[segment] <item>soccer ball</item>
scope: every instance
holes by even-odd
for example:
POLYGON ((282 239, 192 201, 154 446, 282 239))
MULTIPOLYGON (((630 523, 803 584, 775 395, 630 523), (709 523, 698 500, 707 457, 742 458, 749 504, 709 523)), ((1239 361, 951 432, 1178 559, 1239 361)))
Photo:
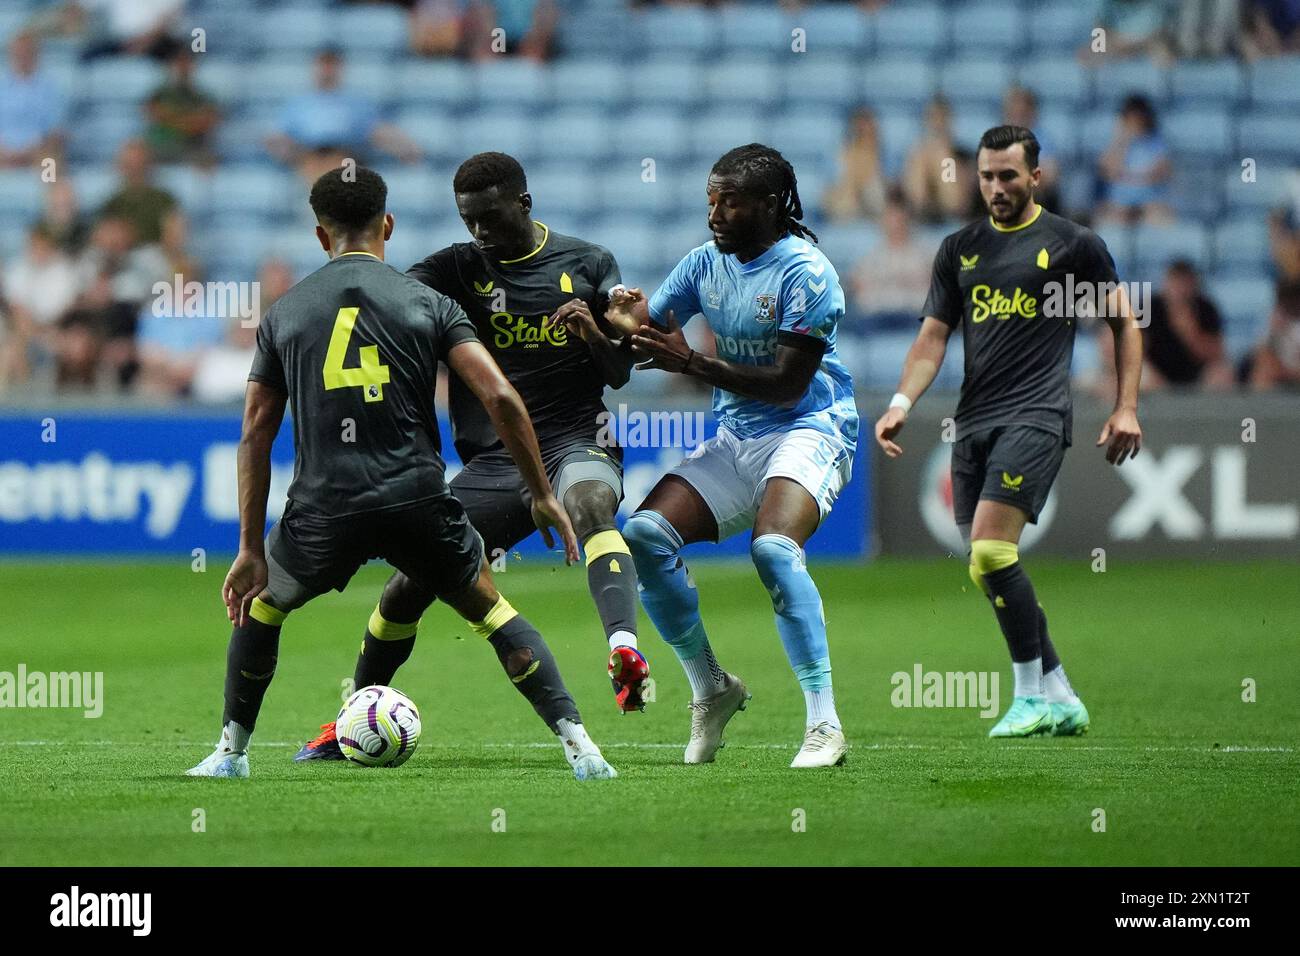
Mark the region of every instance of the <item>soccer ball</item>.
POLYGON ((369 686, 356 691, 344 704, 337 717, 336 726, 337 741, 343 754, 349 759, 365 766, 398 767, 407 760, 415 750, 421 731, 421 722, 417 707, 408 697, 393 688, 384 686, 369 686))

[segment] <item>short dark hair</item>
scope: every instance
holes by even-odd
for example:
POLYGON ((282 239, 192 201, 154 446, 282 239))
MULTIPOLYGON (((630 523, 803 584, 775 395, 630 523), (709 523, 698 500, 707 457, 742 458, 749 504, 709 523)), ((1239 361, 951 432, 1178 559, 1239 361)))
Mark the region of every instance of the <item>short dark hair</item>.
POLYGON ((1030 170, 1037 168, 1039 161, 1040 145, 1033 132, 1028 128, 1011 125, 1000 125, 986 130, 978 142, 978 149, 1001 150, 1007 149, 1017 143, 1022 144, 1026 161, 1030 170))
POLYGON ((1154 131, 1158 125, 1155 110, 1150 100, 1145 96, 1139 93, 1130 93, 1124 99, 1120 108, 1120 114, 1137 113, 1141 118, 1148 131, 1154 131))
POLYGON ((717 160, 710 171, 710 175, 734 177, 740 181, 743 190, 761 195, 773 194, 777 196, 779 207, 777 211, 783 229, 797 236, 817 241, 815 233, 800 222, 803 212, 797 186, 797 178, 792 166, 779 151, 772 147, 756 143, 750 143, 730 150, 717 160))
POLYGON ((312 186, 309 202, 313 211, 323 225, 341 230, 349 235, 367 230, 386 210, 387 186, 381 176, 369 168, 358 166, 354 170, 344 167, 334 168, 321 175, 312 186))
POLYGON ((458 168, 453 181, 454 192, 458 194, 479 192, 494 187, 499 187, 502 192, 521 194, 527 191, 526 177, 522 166, 513 156, 499 152, 482 152, 469 157, 458 168))

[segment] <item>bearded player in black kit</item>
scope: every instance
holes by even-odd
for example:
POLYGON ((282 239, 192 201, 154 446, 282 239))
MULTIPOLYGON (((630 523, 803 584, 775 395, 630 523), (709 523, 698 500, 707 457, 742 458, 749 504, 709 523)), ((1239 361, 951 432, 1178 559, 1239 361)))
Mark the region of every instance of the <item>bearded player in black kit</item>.
POLYGON ((957 431, 952 457, 953 516, 969 546, 971 576, 990 601, 1012 656, 1015 690, 1010 709, 990 731, 990 737, 1082 734, 1089 728, 1090 715, 1068 681, 1048 631, 1046 616, 1019 559, 1018 544, 1025 522, 1035 523, 1073 437, 1069 377, 1077 317, 1071 303, 1060 309, 1062 287, 1090 292, 1092 307, 1113 329, 1118 383, 1116 404, 1096 443, 1116 467, 1139 452, 1142 436, 1136 413, 1142 358, 1141 331, 1103 241, 1092 231, 1043 209, 1034 199, 1040 181, 1039 144, 1030 129, 1002 125, 986 131, 980 141, 977 161, 981 193, 990 215, 946 237, 935 259, 930 292, 923 310, 921 329, 907 356, 897 392, 876 426, 876 439, 889 458, 903 452, 895 440, 905 423, 908 411, 930 385, 941 366, 949 336, 961 324, 965 350, 965 374, 955 418, 957 431))

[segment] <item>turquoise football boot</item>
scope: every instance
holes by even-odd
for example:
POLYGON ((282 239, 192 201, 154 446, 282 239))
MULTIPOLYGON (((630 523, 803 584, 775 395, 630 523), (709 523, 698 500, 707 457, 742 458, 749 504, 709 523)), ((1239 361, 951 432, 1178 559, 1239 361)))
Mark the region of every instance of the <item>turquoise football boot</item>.
POLYGON ((1064 702, 1053 702, 1049 704, 1054 722, 1052 736, 1076 736, 1086 734, 1090 724, 1089 714, 1082 701, 1076 697, 1074 703, 1064 702))
POLYGON ((1052 733, 1053 728, 1053 711, 1043 696, 1028 696, 1026 697, 1014 697, 1011 706, 1003 717, 989 732, 989 737, 996 738, 1023 737, 1052 733))

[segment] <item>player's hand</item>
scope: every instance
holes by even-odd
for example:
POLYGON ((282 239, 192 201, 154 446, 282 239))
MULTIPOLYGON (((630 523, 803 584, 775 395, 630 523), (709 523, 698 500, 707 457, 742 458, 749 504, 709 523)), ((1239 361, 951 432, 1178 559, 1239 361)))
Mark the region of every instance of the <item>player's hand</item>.
POLYGON ((609 303, 605 312, 605 318, 618 335, 625 337, 634 333, 641 327, 643 321, 634 314, 635 307, 646 300, 640 288, 627 288, 620 284, 613 287, 609 293, 609 303))
POLYGON ((1120 467, 1127 458, 1135 458, 1140 450, 1142 435, 1135 410, 1125 408, 1116 410, 1106 421, 1096 445, 1107 445, 1106 460, 1110 463, 1120 467))
POLYGON ((903 449, 897 444, 893 440, 903 428, 906 420, 906 413, 900 406, 889 407, 876 423, 875 432, 877 442, 889 458, 898 458, 902 453, 903 449))
POLYGON ((574 298, 560 306, 550 318, 548 324, 552 326, 562 324, 570 335, 576 335, 584 341, 589 341, 594 337, 602 334, 587 304, 579 298, 574 298))
POLYGON ((634 352, 642 356, 648 356, 649 360, 637 366, 638 369, 658 369, 674 372, 682 372, 691 356, 692 350, 676 321, 673 312, 669 311, 666 317, 668 330, 664 331, 649 325, 641 325, 632 336, 632 344, 634 352))
POLYGON ((552 494, 543 499, 534 499, 531 510, 535 525, 539 530, 548 549, 554 549, 553 527, 559 534, 564 547, 566 566, 579 561, 579 551, 575 533, 566 511, 556 497, 552 494))
POLYGON ((253 599, 266 587, 268 580, 267 564, 263 554, 241 550, 232 564, 223 584, 222 595, 227 608, 228 618, 236 626, 241 627, 247 624, 249 608, 253 599))

